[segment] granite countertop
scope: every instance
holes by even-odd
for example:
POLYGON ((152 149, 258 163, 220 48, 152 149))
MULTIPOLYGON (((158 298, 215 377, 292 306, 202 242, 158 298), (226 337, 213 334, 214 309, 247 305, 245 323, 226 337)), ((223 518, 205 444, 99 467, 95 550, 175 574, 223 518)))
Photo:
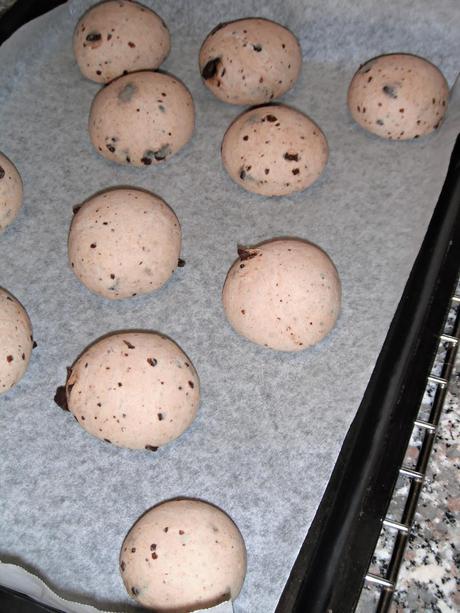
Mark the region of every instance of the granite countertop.
MULTIPOLYGON (((428 611, 443 612, 460 610, 459 532, 457 526, 460 520, 460 489, 458 475, 460 464, 460 445, 459 441, 460 427, 459 405, 460 391, 460 354, 454 367, 427 474, 398 582, 391 610, 395 613, 428 611)), ((391 532, 383 532, 370 570, 378 575, 384 572, 390 556, 393 536, 391 532)), ((365 587, 357 610, 363 613, 372 612, 379 593, 377 588, 365 587)), ((391 512, 397 514, 402 508, 407 490, 407 482, 401 481, 397 486, 391 512)), ((413 439, 408 452, 408 458, 416 458, 419 440, 413 439)), ((13 4, 16 0, 0 0, 0 13, 13 4)))

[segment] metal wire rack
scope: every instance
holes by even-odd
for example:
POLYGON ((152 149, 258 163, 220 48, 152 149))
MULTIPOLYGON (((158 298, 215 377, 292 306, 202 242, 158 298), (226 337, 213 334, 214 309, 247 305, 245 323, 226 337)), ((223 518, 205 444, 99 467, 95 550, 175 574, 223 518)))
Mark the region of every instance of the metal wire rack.
MULTIPOLYGON (((371 566, 365 577, 363 587, 378 590, 373 599, 373 610, 377 613, 387 613, 390 609, 406 548, 411 533, 418 502, 423 485, 438 426, 443 409, 449 381, 454 366, 460 339, 460 284, 451 299, 449 315, 443 332, 440 336, 437 355, 431 373, 427 379, 427 390, 434 392, 428 414, 426 408, 421 405, 419 413, 414 422, 413 436, 420 441, 418 455, 413 466, 403 464, 399 470, 400 478, 408 480, 407 492, 400 521, 396 521, 389 515, 383 520, 381 537, 385 531, 393 531, 394 535, 391 545, 388 564, 384 572, 377 574, 371 571, 371 566)), ((370 608, 369 598, 364 599, 363 590, 356 610, 369 612, 370 608)), ((398 486, 395 485, 394 494, 398 486)))

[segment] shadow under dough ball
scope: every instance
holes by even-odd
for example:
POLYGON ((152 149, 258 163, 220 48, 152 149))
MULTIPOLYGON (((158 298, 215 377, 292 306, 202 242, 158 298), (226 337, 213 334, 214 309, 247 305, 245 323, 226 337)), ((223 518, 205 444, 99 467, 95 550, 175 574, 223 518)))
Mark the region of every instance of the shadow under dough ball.
POLYGON ((157 69, 169 54, 171 44, 169 31, 163 20, 153 11, 139 3, 116 0, 99 3, 91 8, 81 17, 74 31, 73 40, 74 55, 82 73, 86 78, 101 83, 106 83, 126 73, 146 69, 157 69))
POLYGON ((0 394, 5 393, 16 385, 26 372, 33 347, 32 325, 25 309, 7 290, 0 288, 0 394))
POLYGON ((165 284, 178 266, 181 246, 181 230, 179 221, 173 211, 161 198, 141 189, 117 188, 107 190, 94 196, 77 208, 71 223, 68 240, 68 256, 71 268, 80 281, 91 291, 106 298, 116 300, 153 292, 165 284))
POLYGON ((197 499, 177 499, 164 502, 150 509, 135 522, 124 540, 120 554, 120 571, 128 594, 144 606, 159 612, 183 613, 213 606, 237 597, 242 587, 246 572, 246 551, 243 538, 238 528, 228 515, 213 505, 197 499))
POLYGON ((89 132, 91 141, 97 152, 109 160, 122 164, 129 164, 140 167, 163 163, 182 148, 190 139, 194 130, 195 118, 194 104, 190 92, 181 82, 171 75, 146 71, 126 75, 115 80, 102 89, 96 94, 91 107, 89 119, 89 132))
POLYGON ((17 169, 11 161, 4 154, 0 153, 0 234, 9 225, 13 222, 21 209, 23 197, 23 187, 22 180, 17 169))
POLYGON ((216 97, 225 102, 233 104, 259 104, 267 102, 282 95, 292 88, 299 76, 302 63, 302 55, 298 40, 288 29, 273 21, 261 18, 248 18, 221 24, 212 30, 203 43, 199 55, 199 67, 203 81, 216 97))
POLYGON ((82 427, 91 435, 120 447, 153 451, 178 437, 191 425, 197 413, 200 397, 198 376, 189 358, 172 340, 158 333, 125 331, 111 334, 98 340, 84 351, 69 369, 65 388, 58 388, 55 400, 61 407, 70 411, 82 427))
POLYGON ((383 138, 394 140, 402 140, 415 139, 428 134, 437 129, 441 124, 447 109, 449 91, 446 80, 438 68, 425 59, 409 54, 390 54, 371 59, 360 67, 351 81, 348 92, 348 107, 353 118, 361 127, 383 138))
POLYGON ((221 150, 223 164, 232 179, 246 190, 265 196, 281 196, 304 190, 315 182, 323 172, 328 160, 328 147, 326 139, 320 128, 308 117, 295 109, 282 105, 268 105, 248 110, 242 114, 230 125, 223 139, 221 150))
POLYGON ((226 315, 234 330, 244 337, 260 345, 280 351, 300 351, 319 342, 328 335, 334 326, 339 315, 341 303, 341 284, 336 268, 327 254, 318 247, 304 240, 292 238, 281 238, 268 241, 251 248, 239 248, 239 257, 229 270, 223 289, 222 299, 226 315))

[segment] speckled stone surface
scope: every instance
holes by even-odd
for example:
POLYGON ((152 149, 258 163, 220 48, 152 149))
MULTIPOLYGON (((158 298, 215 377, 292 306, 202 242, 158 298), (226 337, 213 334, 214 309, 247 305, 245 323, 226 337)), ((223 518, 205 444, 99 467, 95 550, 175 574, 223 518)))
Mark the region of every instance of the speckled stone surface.
MULTIPOLYGON (((392 613, 432 611, 441 613, 460 610, 460 551, 460 540, 458 527, 460 519, 460 485, 459 478, 460 456, 460 414, 459 409, 460 387, 460 353, 453 370, 428 468, 400 573, 391 608, 392 613)), ((379 541, 370 570, 374 574, 384 576, 390 560, 395 534, 393 530, 384 529, 379 541)), ((409 486, 407 479, 400 477, 388 513, 390 519, 400 521, 409 486)), ((358 613, 366 613, 374 610, 381 591, 375 587, 364 587, 357 609, 358 613)), ((406 456, 405 465, 414 467, 422 441, 421 433, 418 429, 413 435, 406 456)), ((436 388, 429 384, 421 408, 420 417, 427 420, 436 388)), ((441 348, 434 366, 434 373, 439 375, 444 352, 441 348)), ((455 309, 451 309, 445 333, 451 333, 455 316, 455 309)))

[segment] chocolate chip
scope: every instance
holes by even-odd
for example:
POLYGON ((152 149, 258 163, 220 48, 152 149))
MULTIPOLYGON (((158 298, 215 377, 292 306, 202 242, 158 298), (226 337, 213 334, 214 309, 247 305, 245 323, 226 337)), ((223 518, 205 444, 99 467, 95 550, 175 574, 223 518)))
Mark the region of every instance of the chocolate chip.
POLYGON ((3 167, 0 166, 0 179, 2 179, 5 175, 5 169, 4 171, 3 167))
POLYGON ((135 346, 130 343, 129 341, 123 340, 124 344, 130 349, 135 349, 135 346))
POLYGON ((266 116, 265 119, 270 122, 276 122, 278 118, 271 114, 270 114, 266 116))
POLYGON ((384 121, 381 119, 377 119, 376 122, 376 124, 382 126, 384 125, 384 121))
POLYGON ((72 211, 73 209, 73 214, 79 213, 78 212, 82 206, 82 204, 77 204, 79 205, 74 205, 72 211))
POLYGON ((237 249, 238 255, 241 261, 245 261, 246 260, 251 259, 257 256, 257 251, 250 251, 242 247, 238 247, 237 249))
POLYGON ((286 152, 283 157, 284 157, 285 160, 290 161, 299 161, 299 155, 296 153, 292 154, 288 152, 286 152))
POLYGON ((154 367, 158 364, 157 359, 153 358, 147 358, 147 363, 153 367, 154 367))
POLYGON ((153 552, 151 555, 152 559, 155 560, 159 557, 158 556, 156 552, 153 552))
POLYGON ((94 249, 95 248, 97 247, 96 243, 91 243, 90 248, 94 249))
POLYGON ((169 529, 168 527, 165 527, 164 530, 165 533, 167 533, 169 529))
POLYGON ((23 361, 24 360, 26 359, 25 353, 22 353, 22 357, 21 355, 23 361))
POLYGON ((244 135, 246 136, 243 136, 243 140, 246 141, 248 140, 248 135, 244 135))
POLYGON ((111 279, 115 279, 115 274, 111 273, 110 276, 111 279))
POLYGON ((9 355, 6 357, 6 361, 9 363, 11 363, 14 359, 12 355, 9 355))
POLYGON ((126 565, 124 561, 121 561, 120 566, 121 571, 124 572, 124 571, 126 567, 126 565))
POLYGON ((99 77, 102 73, 102 71, 100 70, 96 70, 96 73, 99 77))
POLYGON ((152 163, 152 162, 151 158, 147 157, 143 157, 142 159, 141 157, 141 162, 145 165, 151 165, 152 163))
POLYGON ((184 259, 180 258, 179 257, 177 266, 182 268, 183 267, 187 264, 186 263, 184 259))
POLYGON ((155 551, 157 547, 157 545, 155 544, 151 544, 150 546, 150 550, 153 551, 155 551))
POLYGON ((157 416, 159 421, 161 421, 165 418, 164 417, 162 413, 158 413, 157 416))
POLYGON ((137 596, 139 594, 139 590, 138 588, 133 586, 132 588, 131 586, 131 591, 134 596, 137 596))
POLYGON ((106 438, 103 439, 103 440, 108 443, 111 444, 111 440, 110 440, 106 438))
POLYGON ((244 180, 246 176, 246 171, 243 169, 242 168, 239 175, 240 177, 240 179, 244 180))
POLYGON ((35 349, 38 345, 36 341, 33 341, 32 348, 33 349, 35 349))
POLYGON ((296 168, 292 170, 292 174, 294 175, 298 175, 300 172, 299 168, 296 168))
POLYGON ((395 99, 398 97, 396 93, 396 88, 393 86, 387 86, 387 85, 382 88, 382 89, 385 94, 394 99, 395 99))
POLYGON ((66 386, 59 386, 56 390, 55 396, 54 397, 54 401, 62 410, 69 411, 69 409, 67 401, 66 386))
POLYGON ((259 44, 255 44, 257 45, 252 45, 253 49, 257 52, 261 52, 262 50, 262 46, 259 44))
POLYGON ((202 78, 205 80, 211 79, 212 78, 217 74, 219 65, 221 61, 220 58, 216 58, 207 62, 203 69, 201 73, 202 78))
POLYGON ((86 41, 91 42, 96 42, 100 40, 101 40, 102 37, 100 33, 96 32, 92 32, 86 36, 86 41))
POLYGON ((189 380, 188 383, 189 387, 193 389, 194 388, 194 384, 193 382, 189 380))
POLYGON ((110 151, 109 152, 113 153, 115 152, 115 148, 112 144, 108 143, 110 144, 106 144, 106 148, 110 151))
POLYGON ((149 445, 147 445, 146 444, 145 449, 150 451, 155 452, 158 450, 158 447, 149 445))
POLYGON ((136 47, 135 43, 134 43, 130 41, 129 40, 128 45, 130 48, 134 48, 136 47))
POLYGON ((184 534, 184 531, 183 530, 179 530, 179 534, 182 535, 184 534))

